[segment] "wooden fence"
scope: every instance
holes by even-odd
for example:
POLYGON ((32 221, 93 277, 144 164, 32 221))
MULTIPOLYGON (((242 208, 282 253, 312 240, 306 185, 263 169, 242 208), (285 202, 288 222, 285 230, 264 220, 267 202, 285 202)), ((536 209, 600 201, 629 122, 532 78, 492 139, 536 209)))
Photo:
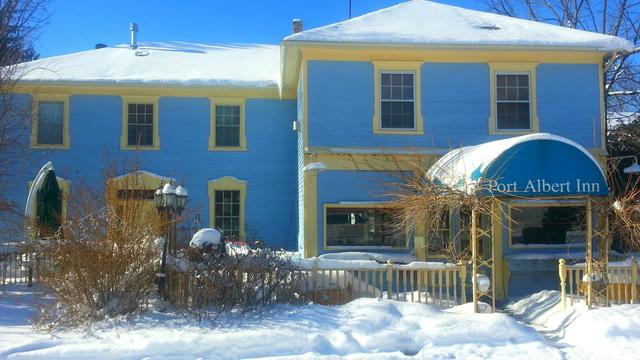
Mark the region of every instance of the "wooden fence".
MULTIPOLYGON (((330 260, 303 260, 295 263, 295 267, 284 280, 286 286, 295 290, 301 298, 328 305, 343 304, 358 298, 381 298, 403 301, 426 303, 441 307, 448 307, 467 303, 467 269, 465 265, 457 265, 442 263, 416 262, 406 265, 388 263, 382 264, 373 262, 330 260)), ((195 272, 186 272, 172 271, 169 275, 169 296, 172 301, 183 303, 189 298, 196 276, 195 272)))
MULTIPOLYGON (((606 279, 604 279, 607 287, 607 296, 610 303, 615 304, 633 304, 638 303, 638 285, 638 264, 635 258, 631 261, 623 262, 612 262, 608 264, 606 279)), ((566 309, 566 302, 568 299, 571 306, 576 302, 584 300, 586 292, 586 284, 583 280, 586 271, 584 264, 567 265, 565 259, 559 260, 559 271, 561 295, 562 306, 566 309)))

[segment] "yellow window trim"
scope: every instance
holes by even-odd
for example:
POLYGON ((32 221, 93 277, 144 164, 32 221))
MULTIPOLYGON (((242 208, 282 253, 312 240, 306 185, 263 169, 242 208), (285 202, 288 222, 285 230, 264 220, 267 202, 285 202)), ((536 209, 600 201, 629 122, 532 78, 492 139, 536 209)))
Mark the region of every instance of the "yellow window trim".
POLYGON ((215 97, 217 98, 210 98, 210 130, 208 148, 211 151, 247 151, 246 135, 245 108, 246 98, 215 97), (240 146, 216 146, 215 143, 216 134, 215 119, 216 114, 215 112, 216 106, 223 106, 225 105, 240 106, 240 146))
MULTIPOLYGON (((56 176, 57 181, 60 189, 62 193, 62 220, 63 224, 67 218, 68 200, 70 192, 70 187, 71 181, 60 177, 56 176)), ((30 180, 27 185, 28 185, 28 191, 30 191, 34 182, 30 180)), ((31 209, 31 214, 36 214, 36 209, 31 209)), ((37 206, 37 202, 34 202, 35 206, 37 206)))
POLYGON ((158 117, 159 115, 158 96, 122 96, 122 118, 121 141, 121 150, 160 150, 159 125, 158 117), (153 104, 154 111, 153 116, 153 146, 132 146, 128 145, 128 104, 153 104))
POLYGON ((38 93, 33 95, 32 102, 32 118, 31 120, 32 124, 30 142, 30 148, 47 149, 70 149, 69 114, 69 95, 63 94, 52 94, 38 93), (38 134, 39 112, 39 103, 42 102, 63 102, 63 144, 37 144, 38 134))
POLYGON ((323 250, 331 251, 332 250, 369 249, 402 250, 408 250, 410 241, 410 230, 408 227, 405 231, 405 243, 403 247, 392 247, 370 246, 328 246, 327 241, 327 208, 352 208, 361 209, 380 208, 385 209, 393 207, 390 203, 378 202, 379 203, 372 202, 373 203, 361 204, 351 204, 343 203, 323 204, 323 250))
POLYGON ((557 207, 570 206, 586 206, 586 200, 583 198, 568 198, 566 199, 549 200, 517 201, 512 201, 508 203, 507 216, 508 244, 510 249, 548 249, 574 247, 578 248, 585 246, 578 244, 573 245, 571 244, 547 245, 523 245, 513 244, 512 239, 512 207, 522 208, 545 207, 549 207, 553 206, 557 207))
POLYGON ((537 113, 537 98, 536 83, 537 85, 536 71, 537 63, 511 63, 489 62, 490 74, 490 103, 489 134, 494 135, 521 135, 525 134, 536 133, 540 131, 539 121, 537 113), (496 75, 506 73, 524 73, 529 74, 529 79, 530 85, 529 89, 530 101, 530 129, 520 130, 501 130, 497 128, 497 102, 496 75))
POLYGON ((215 227, 215 191, 222 190, 231 190, 240 191, 240 213, 239 230, 241 239, 245 239, 245 208, 247 189, 247 181, 238 179, 232 176, 225 176, 209 181, 208 184, 209 208, 209 223, 211 228, 215 227))
POLYGON ((374 68, 374 104, 373 127, 373 134, 404 135, 419 135, 424 134, 424 129, 423 118, 421 108, 421 75, 420 71, 422 62, 380 61, 372 61, 374 68), (385 129, 381 127, 381 122, 380 115, 381 111, 380 106, 381 102, 380 91, 380 74, 386 71, 405 71, 414 73, 414 98, 415 128, 406 130, 398 129, 385 129))

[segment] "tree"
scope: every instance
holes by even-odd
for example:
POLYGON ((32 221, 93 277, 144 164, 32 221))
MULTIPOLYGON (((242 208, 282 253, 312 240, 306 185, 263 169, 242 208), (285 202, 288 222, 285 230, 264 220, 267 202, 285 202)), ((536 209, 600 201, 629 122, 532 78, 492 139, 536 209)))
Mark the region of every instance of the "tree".
POLYGON ((604 60, 603 64, 605 72, 603 77, 606 109, 606 114, 630 112, 637 112, 640 108, 640 1, 634 0, 486 0, 491 10, 499 14, 523 18, 577 29, 622 37, 635 44, 634 50, 626 53, 616 53, 604 60))
POLYGON ((22 68, 19 64, 26 61, 37 59, 38 55, 34 48, 33 43, 39 31, 47 18, 45 0, 0 0, 0 214, 12 210, 12 206, 3 190, 7 188, 4 184, 10 176, 16 175, 18 162, 23 161, 27 153, 28 143, 24 141, 26 132, 29 127, 30 113, 30 107, 18 103, 14 97, 16 85, 22 76, 22 68))

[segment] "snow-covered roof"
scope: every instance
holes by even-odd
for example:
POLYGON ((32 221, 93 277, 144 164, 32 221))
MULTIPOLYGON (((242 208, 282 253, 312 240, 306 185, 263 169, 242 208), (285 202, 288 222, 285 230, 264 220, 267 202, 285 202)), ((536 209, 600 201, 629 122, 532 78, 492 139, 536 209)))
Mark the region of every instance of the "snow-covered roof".
POLYGON ((165 85, 192 85, 254 87, 277 87, 280 73, 280 47, 276 45, 243 44, 231 45, 209 45, 179 42, 150 42, 140 43, 137 49, 131 50, 128 45, 119 45, 36 60, 22 64, 21 81, 30 82, 87 83, 165 85))
MULTIPOLYGON (((442 157, 431 166, 426 175, 427 179, 435 183, 454 189, 462 190, 470 194, 477 190, 477 186, 481 180, 493 180, 485 177, 488 169, 502 156, 509 150, 514 149, 519 145, 533 141, 548 140, 566 144, 584 154, 599 171, 601 176, 605 179, 605 174, 595 158, 585 148, 571 140, 560 136, 546 133, 536 133, 493 141, 473 146, 462 147, 451 151, 442 157)), ((550 158, 540 158, 539 161, 550 162, 550 158)), ((512 153, 506 156, 513 156, 512 153)))
POLYGON ((534 47, 565 47, 591 49, 602 51, 631 51, 634 44, 622 38, 521 19, 461 8, 426 0, 413 0, 344 21, 294 34, 285 38, 285 42, 310 42, 333 43, 421 45, 448 46, 505 46, 534 47))

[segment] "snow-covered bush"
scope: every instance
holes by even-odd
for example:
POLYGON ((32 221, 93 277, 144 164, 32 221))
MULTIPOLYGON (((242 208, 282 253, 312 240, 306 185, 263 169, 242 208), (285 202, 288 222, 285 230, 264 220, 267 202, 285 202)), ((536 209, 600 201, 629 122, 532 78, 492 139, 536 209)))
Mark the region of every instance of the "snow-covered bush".
POLYGON ((178 272, 173 275, 182 276, 188 291, 180 293, 181 297, 172 299, 175 305, 182 309, 185 313, 199 321, 215 319, 221 313, 233 310, 245 311, 256 310, 270 303, 290 303, 302 301, 301 285, 304 284, 303 273, 298 271, 286 251, 263 248, 248 248, 247 252, 222 252, 192 248, 188 249, 183 257, 189 259, 190 266, 187 271, 178 272))
POLYGON ((85 325, 93 321, 131 313, 145 308, 156 289, 155 279, 160 257, 161 241, 153 234, 157 232, 158 220, 149 218, 155 215, 146 208, 142 192, 136 192, 135 185, 120 183, 116 186, 106 180, 104 190, 97 190, 87 186, 77 185, 69 201, 69 214, 66 221, 55 235, 32 243, 30 250, 42 258, 46 258, 51 265, 48 269, 40 274, 40 282, 50 289, 55 298, 55 302, 44 302, 37 324, 42 328, 51 330, 59 327, 85 325), (135 194, 142 194, 139 199, 135 194))

